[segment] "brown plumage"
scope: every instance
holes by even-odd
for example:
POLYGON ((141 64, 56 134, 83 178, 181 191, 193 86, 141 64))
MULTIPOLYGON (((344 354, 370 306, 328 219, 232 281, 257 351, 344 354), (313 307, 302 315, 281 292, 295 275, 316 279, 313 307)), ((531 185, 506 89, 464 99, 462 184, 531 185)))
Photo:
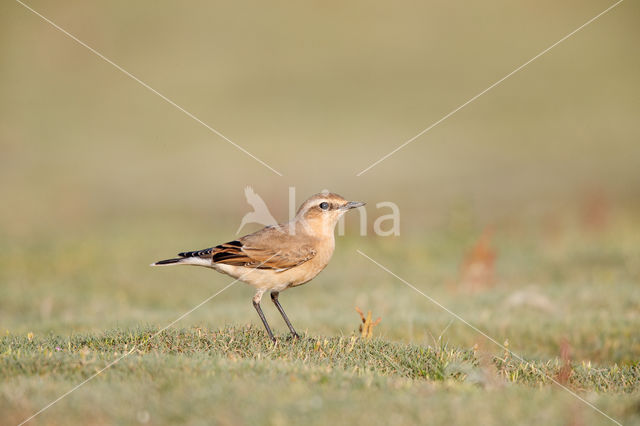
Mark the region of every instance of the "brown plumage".
POLYGON ((282 315, 293 335, 297 336, 278 300, 279 292, 311 281, 328 263, 335 248, 334 229, 339 218, 348 210, 362 206, 363 202, 349 202, 341 196, 331 193, 320 193, 311 197, 302 204, 293 220, 287 223, 266 227, 256 232, 226 243, 202 250, 179 253, 179 258, 169 259, 156 262, 151 266, 178 264, 204 266, 229 275, 256 288, 253 303, 270 337, 275 339, 260 307, 261 296, 267 291, 271 291, 271 298, 282 315))

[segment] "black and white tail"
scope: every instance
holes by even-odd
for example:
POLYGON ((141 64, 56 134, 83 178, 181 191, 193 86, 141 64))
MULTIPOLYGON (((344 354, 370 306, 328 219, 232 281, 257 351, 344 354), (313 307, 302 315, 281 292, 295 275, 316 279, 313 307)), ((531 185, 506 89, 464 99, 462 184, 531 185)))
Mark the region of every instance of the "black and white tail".
POLYGON ((183 252, 178 254, 179 258, 176 258, 161 260, 151 264, 151 266, 155 266, 172 265, 179 264, 186 265, 211 266, 212 262, 212 258, 211 254, 214 248, 209 248, 201 250, 187 252, 183 252))

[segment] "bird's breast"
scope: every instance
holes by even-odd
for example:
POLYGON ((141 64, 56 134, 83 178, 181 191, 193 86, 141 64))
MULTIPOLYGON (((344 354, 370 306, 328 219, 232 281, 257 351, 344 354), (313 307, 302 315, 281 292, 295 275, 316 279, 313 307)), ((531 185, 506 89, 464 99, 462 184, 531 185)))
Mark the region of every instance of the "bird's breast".
POLYGON ((291 272, 291 280, 289 286, 293 287, 307 283, 319 274, 328 264, 332 256, 334 249, 333 240, 329 244, 325 244, 318 248, 315 256, 308 261, 286 272, 291 272))

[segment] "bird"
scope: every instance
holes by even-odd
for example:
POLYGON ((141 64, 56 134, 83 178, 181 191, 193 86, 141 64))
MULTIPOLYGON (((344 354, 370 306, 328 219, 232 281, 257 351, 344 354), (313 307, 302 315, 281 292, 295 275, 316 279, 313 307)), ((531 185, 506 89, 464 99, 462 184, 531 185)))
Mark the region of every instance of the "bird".
POLYGON ((312 196, 302 203, 293 219, 285 223, 267 226, 262 229, 232 241, 204 249, 179 253, 178 257, 155 262, 150 266, 179 265, 192 265, 206 267, 228 275, 255 288, 255 293, 251 301, 271 340, 276 343, 274 335, 264 315, 260 303, 265 292, 270 292, 271 299, 280 313, 294 338, 300 337, 292 325, 279 301, 279 295, 282 291, 305 284, 314 278, 328 265, 335 248, 334 228, 338 221, 347 211, 364 206, 364 202, 348 201, 336 193, 322 192, 312 196))
POLYGON ((237 235, 244 226, 248 223, 258 223, 262 225, 276 225, 277 221, 273 217, 263 199, 257 194, 255 192, 252 187, 248 186, 245 189, 245 196, 248 204, 250 204, 254 210, 246 214, 242 217, 241 223, 235 235, 237 235))

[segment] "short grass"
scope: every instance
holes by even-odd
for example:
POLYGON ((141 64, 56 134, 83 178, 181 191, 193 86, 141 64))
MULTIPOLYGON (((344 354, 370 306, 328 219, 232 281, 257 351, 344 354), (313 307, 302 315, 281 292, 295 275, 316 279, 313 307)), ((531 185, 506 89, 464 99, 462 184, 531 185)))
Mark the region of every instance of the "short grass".
POLYGON ((550 381, 557 378, 578 396, 624 424, 640 424, 638 365, 640 358, 640 183, 638 179, 640 95, 638 76, 639 2, 624 2, 360 177, 357 173, 609 5, 599 0, 576 2, 332 2, 196 2, 186 7, 179 3, 44 1, 28 0, 28 4, 285 175, 276 175, 14 2, 0 2, 0 235, 0 425, 19 423, 135 347, 134 352, 35 418, 30 424, 60 425, 145 424, 157 425, 494 424, 576 425, 611 424, 610 420, 550 381), (281 342, 271 345, 251 304, 252 289, 238 282, 152 340, 152 335, 227 285, 232 279, 203 268, 149 268, 152 261, 231 240, 249 207, 243 193, 249 184, 264 198, 276 219, 286 220, 291 186, 296 192, 295 204, 326 188, 366 204, 368 236, 359 236, 358 212, 347 214, 346 236, 339 237, 331 264, 309 284, 283 293, 280 300, 303 340, 287 340, 285 325, 267 297, 262 308, 281 342), (494 229, 495 280, 473 292, 461 282, 461 264, 486 228, 494 229), (357 253, 359 249, 520 356, 522 362, 357 253), (389 211, 376 205, 384 200, 396 203, 401 212, 400 236, 376 236, 373 223, 389 211), (356 338, 360 322, 355 306, 382 319, 369 341, 356 338))
MULTIPOLYGON (((1 263, 0 411, 5 424, 17 424, 133 348, 132 353, 34 419, 34 424, 211 424, 316 424, 339 423, 399 424, 431 423, 454 424, 611 424, 610 420, 551 381, 556 380, 608 415, 625 424, 640 423, 640 307, 638 249, 638 226, 633 216, 620 216, 602 231, 590 232, 571 221, 557 234, 547 235, 541 226, 501 226, 491 243, 497 254, 495 283, 473 292, 459 283, 461 261, 479 235, 478 228, 450 225, 397 239, 360 238, 352 235, 338 238, 336 255, 327 269, 309 285, 283 293, 280 300, 303 338, 298 341, 288 339, 283 321, 267 298, 262 305, 280 341, 274 346, 267 338, 251 305, 252 290, 239 282, 152 339, 153 334, 225 286, 231 279, 200 268, 148 268, 148 264, 168 251, 152 247, 171 247, 197 231, 180 222, 118 222, 78 235, 47 232, 5 248, 1 263), (365 252, 523 358, 519 360, 355 252, 365 252), (383 318, 370 340, 359 338, 357 306, 383 318)), ((184 241, 179 248, 202 246, 202 241, 184 241)))
MULTIPOLYGON (((253 424, 257 422, 273 424, 315 424, 363 422, 371 424, 410 424, 418 422, 493 423, 533 422, 607 424, 608 420, 558 387, 551 385, 551 378, 557 379, 565 362, 557 359, 540 362, 521 362, 511 358, 491 357, 472 348, 456 348, 443 343, 433 346, 393 343, 380 339, 365 340, 356 335, 331 337, 303 336, 299 341, 281 335, 277 344, 272 344, 263 331, 252 326, 246 327, 170 329, 159 334, 154 329, 116 330, 98 334, 78 334, 71 337, 7 335, 0 342, 2 390, 0 408, 9 423, 17 423, 54 398, 126 353, 131 353, 44 414, 38 422, 52 424, 87 420, 92 424, 146 422, 154 424, 184 423, 191 424, 253 424)), ((640 387, 640 365, 598 367, 575 362, 565 385, 616 418, 626 421, 640 421, 637 397, 640 387)))

